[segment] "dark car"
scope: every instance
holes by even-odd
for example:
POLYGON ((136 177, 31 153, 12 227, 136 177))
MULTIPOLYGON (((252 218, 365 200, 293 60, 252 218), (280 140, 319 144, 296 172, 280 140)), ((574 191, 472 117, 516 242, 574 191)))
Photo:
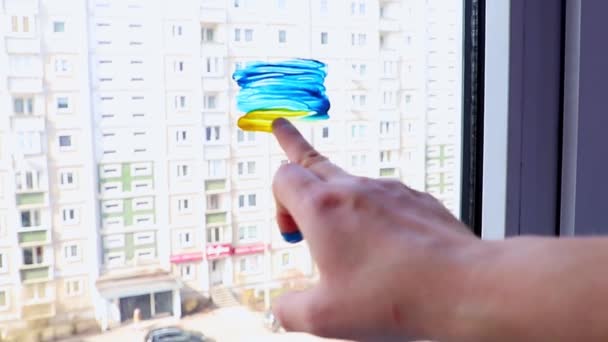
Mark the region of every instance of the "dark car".
POLYGON ((178 327, 164 327, 162 328, 157 328, 149 331, 145 338, 144 342, 213 342, 213 340, 209 338, 198 332, 187 331, 178 327))

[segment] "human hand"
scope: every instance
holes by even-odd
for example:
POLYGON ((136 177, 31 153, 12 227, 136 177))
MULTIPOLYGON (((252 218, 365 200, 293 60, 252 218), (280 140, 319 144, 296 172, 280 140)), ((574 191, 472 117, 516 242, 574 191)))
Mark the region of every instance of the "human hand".
POLYGON ((430 195, 413 190, 397 181, 372 179, 352 176, 332 163, 313 149, 287 120, 279 119, 273 123, 273 132, 292 163, 281 166, 274 178, 273 190, 277 203, 277 222, 282 232, 300 231, 307 241, 320 273, 320 282, 308 291, 288 294, 278 299, 273 309, 285 330, 306 332, 325 337, 377 341, 456 336, 460 328, 454 322, 459 302, 467 291, 468 262, 481 242, 437 200, 430 195))

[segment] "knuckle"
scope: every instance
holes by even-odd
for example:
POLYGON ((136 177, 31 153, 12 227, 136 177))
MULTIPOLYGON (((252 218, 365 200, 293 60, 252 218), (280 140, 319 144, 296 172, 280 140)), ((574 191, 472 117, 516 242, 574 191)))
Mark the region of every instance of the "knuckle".
POLYGON ((309 196, 311 206, 317 211, 329 211, 338 207, 343 203, 343 198, 335 191, 326 187, 324 188, 319 188, 315 191, 309 196))
POLYGON ((306 168, 308 168, 314 164, 325 161, 327 161, 327 158, 320 154, 320 153, 313 149, 311 149, 302 154, 298 160, 297 159, 297 163, 306 168))

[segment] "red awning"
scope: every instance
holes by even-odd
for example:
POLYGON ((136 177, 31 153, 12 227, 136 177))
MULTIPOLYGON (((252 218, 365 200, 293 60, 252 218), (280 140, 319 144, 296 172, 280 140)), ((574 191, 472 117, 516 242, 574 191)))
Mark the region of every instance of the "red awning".
POLYGON ((176 255, 171 256, 170 261, 173 263, 182 263, 186 262, 199 261, 203 259, 203 253, 201 252, 196 252, 192 253, 188 253, 176 255))
POLYGON ((208 245, 206 249, 206 253, 207 259, 211 260, 229 256, 233 253, 233 249, 231 244, 210 244, 212 245, 208 245))
POLYGON ((253 244, 240 246, 238 246, 234 248, 234 254, 237 255, 245 255, 249 254, 262 253, 266 249, 266 245, 263 243, 257 243, 253 244))

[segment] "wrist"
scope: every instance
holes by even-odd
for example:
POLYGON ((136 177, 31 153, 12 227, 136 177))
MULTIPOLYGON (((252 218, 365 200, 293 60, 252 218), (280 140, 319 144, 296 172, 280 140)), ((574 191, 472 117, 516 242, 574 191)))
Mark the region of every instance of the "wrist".
POLYGON ((428 325, 424 327, 430 339, 441 341, 445 340, 454 341, 478 341, 485 340, 486 333, 484 329, 488 329, 490 325, 488 321, 488 304, 493 302, 487 298, 496 294, 492 290, 492 285, 497 279, 492 274, 504 253, 503 243, 496 241, 485 241, 475 239, 455 249, 451 258, 451 268, 446 274, 437 290, 438 294, 436 298, 441 302, 437 312, 443 312, 439 321, 431 319, 425 320, 435 326, 428 325))

